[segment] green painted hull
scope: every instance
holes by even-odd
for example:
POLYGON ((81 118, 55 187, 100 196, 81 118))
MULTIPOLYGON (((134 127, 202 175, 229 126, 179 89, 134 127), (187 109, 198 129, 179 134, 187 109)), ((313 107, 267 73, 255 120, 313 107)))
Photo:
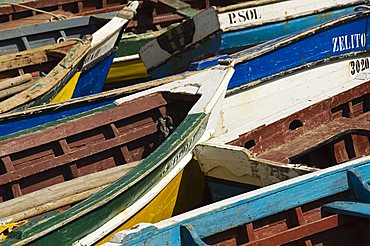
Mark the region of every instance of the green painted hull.
POLYGON ((123 210, 132 205, 141 197, 149 191, 177 165, 178 161, 191 151, 195 144, 201 137, 204 134, 209 116, 204 113, 188 115, 180 125, 164 143, 151 154, 138 166, 129 173, 95 195, 64 212, 47 219, 20 227, 13 231, 3 245, 10 245, 16 243, 22 244, 31 243, 37 245, 50 245, 50 241, 55 245, 69 245, 100 227, 123 210))

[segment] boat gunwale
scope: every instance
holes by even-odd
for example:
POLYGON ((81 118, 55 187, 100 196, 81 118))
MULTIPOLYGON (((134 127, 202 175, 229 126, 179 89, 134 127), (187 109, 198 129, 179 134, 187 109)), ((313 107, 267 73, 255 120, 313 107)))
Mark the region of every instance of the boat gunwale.
MULTIPOLYGON (((221 30, 225 32, 230 32, 250 28, 261 26, 266 24, 270 24, 284 21, 288 21, 299 18, 303 18, 310 15, 315 15, 326 14, 326 12, 335 11, 339 11, 344 8, 356 8, 356 5, 366 4, 368 2, 365 0, 354 0, 344 4, 338 5, 334 5, 330 6, 303 12, 300 12, 294 15, 284 16, 279 17, 272 19, 263 20, 259 22, 251 23, 241 24, 237 26, 231 26, 221 30)), ((285 4, 283 3, 287 1, 275 0, 277 1, 271 1, 272 3, 263 4, 258 6, 258 2, 253 6, 236 6, 235 8, 231 8, 232 6, 221 8, 221 10, 217 9, 218 13, 223 14, 233 11, 236 11, 240 9, 249 8, 257 8, 261 6, 271 5, 285 4)), ((248 5, 248 2, 245 4, 248 5)))
POLYGON ((290 34, 277 39, 277 41, 273 40, 263 43, 252 48, 247 49, 230 55, 235 61, 236 64, 242 63, 251 60, 256 59, 261 56, 276 50, 287 46, 293 43, 322 32, 334 27, 338 26, 342 24, 349 23, 362 18, 368 18, 370 14, 370 10, 365 10, 363 11, 355 12, 321 24, 315 26, 306 30, 290 34))
POLYGON ((190 76, 202 72, 200 71, 194 71, 181 74, 175 75, 138 84, 125 87, 103 92, 96 94, 72 99, 61 102, 56 102, 48 104, 43 105, 39 105, 28 108, 21 111, 7 112, 0 114, 0 122, 9 119, 13 119, 19 116, 25 116, 37 113, 43 110, 57 110, 61 108, 76 104, 98 100, 102 98, 109 97, 113 97, 120 94, 125 94, 132 93, 146 89, 170 83, 179 80, 184 79, 190 76))
POLYGON ((288 207, 275 207, 274 211, 265 211, 266 215, 253 216, 248 216, 248 219, 238 222, 231 222, 229 227, 225 226, 220 229, 214 229, 213 231, 209 228, 200 232, 197 228, 203 229, 201 225, 205 223, 210 217, 214 217, 224 213, 229 210, 233 210, 240 206, 250 207, 252 203, 261 200, 286 193, 298 187, 312 184, 313 183, 319 183, 326 179, 344 180, 347 170, 355 170, 359 172, 368 183, 370 180, 370 157, 366 156, 361 158, 331 167, 320 170, 261 188, 256 190, 245 193, 199 208, 181 214, 154 224, 143 224, 143 233, 138 232, 137 229, 133 229, 132 236, 124 231, 124 235, 128 235, 127 241, 121 241, 120 243, 140 242, 146 234, 152 236, 171 231, 179 231, 181 226, 191 226, 197 233, 201 239, 237 226, 255 221, 259 219, 267 217, 292 208, 297 207, 322 198, 348 190, 349 187, 347 182, 341 182, 341 187, 339 190, 336 185, 335 188, 323 186, 327 189, 317 197, 302 196, 302 200, 306 199, 308 201, 296 201, 288 207))
POLYGON ((339 62, 342 60, 350 59, 355 57, 359 55, 363 55, 370 54, 370 50, 365 50, 361 51, 356 51, 343 54, 336 55, 310 62, 281 71, 261 78, 241 85, 231 89, 227 90, 226 96, 230 96, 244 91, 263 84, 271 82, 271 80, 281 78, 285 76, 289 76, 302 71, 313 69, 317 66, 321 66, 332 63, 339 62))

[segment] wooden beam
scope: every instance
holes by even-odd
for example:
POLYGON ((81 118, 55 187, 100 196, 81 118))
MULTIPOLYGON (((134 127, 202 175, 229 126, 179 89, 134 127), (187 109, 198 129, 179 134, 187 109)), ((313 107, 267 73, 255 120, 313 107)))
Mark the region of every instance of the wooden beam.
POLYGON ((127 173, 137 166, 141 162, 133 162, 121 166, 110 168, 110 169, 87 175, 77 178, 73 180, 51 186, 2 203, 0 203, 0 218, 5 219, 11 218, 15 221, 26 219, 29 217, 33 216, 64 206, 74 203, 86 198, 93 193, 92 191, 96 192, 103 187, 113 182, 127 173))
POLYGON ((332 215, 313 222, 284 231, 268 237, 251 242, 242 245, 247 246, 256 246, 271 245, 271 241, 276 245, 284 244, 319 233, 342 225, 352 223, 358 220, 350 217, 338 219, 338 215, 332 215))

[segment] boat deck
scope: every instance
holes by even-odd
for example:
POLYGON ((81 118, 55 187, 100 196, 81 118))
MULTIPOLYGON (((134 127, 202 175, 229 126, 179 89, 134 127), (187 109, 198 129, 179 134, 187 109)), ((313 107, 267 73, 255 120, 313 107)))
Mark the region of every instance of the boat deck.
POLYGON ((354 157, 358 157, 370 154, 370 150, 369 141, 366 141, 370 134, 370 127, 368 123, 370 119, 370 111, 365 116, 361 116, 358 118, 338 118, 324 125, 319 126, 313 130, 309 131, 298 137, 275 148, 268 149, 257 155, 258 157, 286 163, 301 161, 305 163, 308 162, 310 163, 327 151, 334 151, 335 162, 340 163, 350 160, 354 157), (331 145, 328 150, 322 145, 330 144, 331 145), (353 149, 348 146, 353 146, 353 149), (315 152, 310 154, 311 151, 315 152))

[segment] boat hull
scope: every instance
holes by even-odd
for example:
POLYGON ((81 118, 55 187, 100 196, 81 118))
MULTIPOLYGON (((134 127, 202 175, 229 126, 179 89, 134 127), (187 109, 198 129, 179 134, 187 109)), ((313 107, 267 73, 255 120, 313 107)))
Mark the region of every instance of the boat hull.
MULTIPOLYGON (((153 41, 140 51, 141 55, 150 75, 154 78, 159 78, 180 72, 186 70, 192 62, 203 59, 207 57, 216 56, 242 50, 269 40, 277 39, 285 35, 295 34, 295 32, 304 30, 326 22, 355 12, 356 7, 346 8, 312 15, 264 25, 226 32, 221 30, 206 37, 199 43, 192 44, 188 47, 181 47, 181 51, 174 52, 160 45, 157 48, 153 41), (160 64, 158 59, 163 60, 160 64), (153 57, 154 52, 157 54, 153 57)), ((191 65, 191 69, 201 69, 218 63, 216 62, 203 61, 191 65)), ((271 62, 271 57, 266 58, 263 62, 267 65, 261 69, 264 71, 272 72, 271 62)), ((185 37, 189 35, 185 27, 179 32, 185 37)), ((205 25, 201 20, 198 27, 195 23, 195 28, 204 28, 205 25)), ((322 40, 327 46, 327 42, 332 50, 331 43, 331 39, 327 41, 322 40)), ((176 39, 172 40, 170 36, 168 42, 175 42, 176 39)), ((278 54, 288 58, 287 54, 278 54)), ((306 45, 302 52, 307 50, 306 45)), ((294 53, 297 50, 289 50, 294 53)), ((231 88, 235 82, 231 82, 231 88)), ((212 59, 217 61, 217 58, 212 59)), ((307 60, 301 59, 305 62, 307 60)), ((309 44, 308 41, 305 45, 309 44)), ((294 57, 292 54, 290 57, 294 57)))

